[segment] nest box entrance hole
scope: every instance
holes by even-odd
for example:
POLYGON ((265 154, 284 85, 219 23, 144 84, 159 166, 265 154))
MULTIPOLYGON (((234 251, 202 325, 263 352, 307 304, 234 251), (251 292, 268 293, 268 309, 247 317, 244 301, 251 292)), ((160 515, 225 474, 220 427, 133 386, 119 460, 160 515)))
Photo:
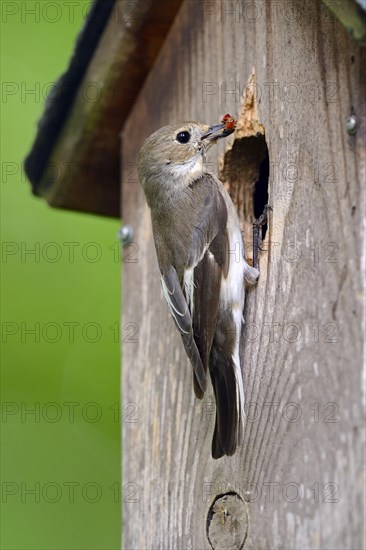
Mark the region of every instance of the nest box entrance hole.
MULTIPOLYGON (((269 197, 268 186, 270 170, 270 162, 268 149, 264 134, 258 133, 258 134, 240 138, 235 140, 232 147, 225 155, 221 176, 237 209, 243 232, 248 252, 252 252, 252 227, 253 221, 263 213, 264 207, 268 203, 269 197)), ((265 225, 262 230, 263 240, 268 226, 265 225)))

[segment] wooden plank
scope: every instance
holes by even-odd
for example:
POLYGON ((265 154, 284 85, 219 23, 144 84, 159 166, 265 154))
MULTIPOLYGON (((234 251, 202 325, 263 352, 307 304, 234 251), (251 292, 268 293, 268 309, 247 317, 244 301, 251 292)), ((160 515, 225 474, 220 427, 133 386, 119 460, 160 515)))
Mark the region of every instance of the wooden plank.
POLYGON ((361 1, 351 0, 322 0, 324 3, 343 25, 354 39, 364 46, 366 43, 366 10, 365 3, 361 1))
POLYGON ((74 103, 42 175, 41 181, 37 183, 36 190, 37 194, 43 196, 51 206, 116 217, 120 216, 120 164, 119 160, 120 144, 119 133, 143 82, 152 66, 175 16, 183 0, 162 0, 158 12, 154 0, 116 0, 114 8, 96 50, 78 90, 74 103))
MULTIPOLYGON (((365 80, 360 78, 365 56, 327 9, 314 0, 303 3, 287 0, 252 4, 235 3, 186 1, 123 129, 123 168, 122 185, 123 219, 135 229, 134 245, 127 249, 123 265, 123 402, 135 411, 123 424, 123 549, 194 549, 215 548, 239 548, 245 539, 243 548, 346 549, 362 548, 363 486, 362 340, 363 294, 361 271, 363 235, 362 186, 365 180, 365 80), (269 200, 273 210, 261 258, 261 276, 257 287, 249 292, 245 309, 246 328, 242 344, 242 361, 248 413, 242 449, 233 457, 214 461, 209 454, 214 420, 211 389, 202 402, 193 397, 191 368, 161 293, 149 213, 137 179, 135 164, 141 143, 152 131, 170 122, 189 119, 216 122, 224 113, 240 113, 242 90, 254 67, 256 72, 258 117, 264 127, 270 160, 269 200), (355 135, 347 135, 345 120, 354 111, 359 124, 355 135)), ((208 159, 215 165, 224 145, 208 159)), ((250 211, 239 212, 249 228, 250 211)))

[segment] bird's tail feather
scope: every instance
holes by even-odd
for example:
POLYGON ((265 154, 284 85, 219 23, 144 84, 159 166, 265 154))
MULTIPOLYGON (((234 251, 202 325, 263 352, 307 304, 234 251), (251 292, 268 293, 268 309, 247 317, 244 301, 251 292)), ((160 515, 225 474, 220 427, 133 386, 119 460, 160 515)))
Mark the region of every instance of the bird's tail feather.
POLYGON ((244 405, 244 394, 242 377, 238 356, 236 359, 234 353, 229 354, 223 350, 221 346, 214 342, 211 352, 210 361, 210 373, 214 391, 216 403, 216 417, 215 426, 212 443, 212 457, 216 459, 225 455, 232 456, 240 442, 243 427, 244 405))

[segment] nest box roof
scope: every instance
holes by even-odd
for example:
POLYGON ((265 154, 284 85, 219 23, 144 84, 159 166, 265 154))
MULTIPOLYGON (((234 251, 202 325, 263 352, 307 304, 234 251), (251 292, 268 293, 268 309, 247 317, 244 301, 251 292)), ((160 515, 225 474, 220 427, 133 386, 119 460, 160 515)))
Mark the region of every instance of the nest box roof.
POLYGON ((155 0, 95 0, 79 36, 67 70, 59 79, 47 100, 32 148, 25 161, 25 171, 32 184, 33 193, 46 199, 51 206, 118 217, 120 210, 120 132, 138 93, 156 58, 183 0, 160 0, 158 10, 155 0))

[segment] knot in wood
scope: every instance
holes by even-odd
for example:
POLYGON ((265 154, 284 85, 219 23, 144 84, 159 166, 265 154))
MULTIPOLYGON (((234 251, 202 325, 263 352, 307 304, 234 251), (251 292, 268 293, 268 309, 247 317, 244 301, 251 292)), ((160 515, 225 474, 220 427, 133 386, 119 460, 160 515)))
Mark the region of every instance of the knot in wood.
POLYGON ((247 506, 237 493, 231 492, 216 497, 209 510, 207 518, 207 537, 211 547, 214 550, 224 549, 227 550, 238 550, 242 549, 246 539, 248 530, 248 519, 247 506))

